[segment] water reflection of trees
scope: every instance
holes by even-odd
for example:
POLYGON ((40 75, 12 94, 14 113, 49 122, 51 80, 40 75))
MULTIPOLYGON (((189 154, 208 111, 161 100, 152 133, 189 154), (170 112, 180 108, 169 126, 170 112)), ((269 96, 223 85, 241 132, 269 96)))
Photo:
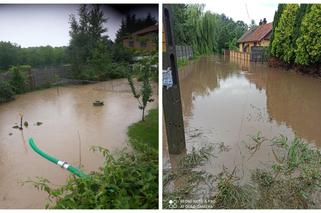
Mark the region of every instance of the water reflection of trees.
POLYGON ((182 101, 185 116, 191 116, 193 105, 193 99, 197 96, 207 96, 216 89, 220 88, 220 82, 235 75, 241 75, 239 71, 242 71, 246 79, 256 87, 256 89, 265 91, 267 98, 267 111, 271 119, 280 124, 285 124, 293 129, 297 135, 309 140, 315 140, 316 143, 321 146, 321 133, 320 129, 321 119, 321 80, 313 78, 309 76, 304 76, 300 74, 280 69, 270 68, 264 64, 257 64, 234 60, 229 61, 222 58, 214 57, 205 57, 186 66, 180 72, 181 91, 182 101))
POLYGON ((228 78, 233 75, 238 73, 237 66, 233 64, 229 63, 229 61, 219 57, 215 56, 202 58, 189 64, 179 71, 180 81, 181 97, 185 116, 190 116, 192 111, 192 103, 193 99, 197 96, 207 96, 216 89, 220 88, 219 82, 228 78))
POLYGON ((306 139, 315 141, 317 145, 321 146, 321 133, 320 129, 321 119, 321 80, 306 76, 293 72, 280 69, 270 68, 265 65, 258 65, 252 64, 249 68, 250 74, 245 76, 248 80, 256 85, 256 87, 266 90, 267 102, 267 110, 270 118, 276 121, 280 124, 284 123, 295 131, 297 135, 306 139))

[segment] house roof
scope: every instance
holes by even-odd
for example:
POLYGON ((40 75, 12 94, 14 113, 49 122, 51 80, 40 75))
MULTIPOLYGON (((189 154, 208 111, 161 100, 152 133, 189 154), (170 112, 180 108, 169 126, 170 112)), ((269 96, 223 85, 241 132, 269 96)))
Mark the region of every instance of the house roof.
MULTIPOLYGON (((260 41, 270 35, 270 33, 272 30, 272 23, 266 23, 268 24, 264 24, 257 27, 249 30, 243 34, 241 38, 238 41, 238 43, 249 42, 255 42, 260 41)), ((269 37, 268 38, 269 40, 269 37)))
POLYGON ((156 24, 157 25, 152 25, 143 29, 140 30, 133 33, 132 35, 142 35, 152 32, 157 32, 158 30, 158 25, 156 24))

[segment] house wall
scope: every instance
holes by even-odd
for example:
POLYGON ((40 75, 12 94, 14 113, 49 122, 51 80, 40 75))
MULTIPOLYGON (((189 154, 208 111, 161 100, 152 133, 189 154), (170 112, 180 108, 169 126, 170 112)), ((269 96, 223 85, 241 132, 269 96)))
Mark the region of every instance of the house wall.
POLYGON ((138 50, 142 50, 151 52, 152 51, 156 51, 157 49, 157 41, 155 41, 156 36, 159 36, 155 33, 150 33, 143 36, 138 36, 130 38, 127 38, 123 40, 123 46, 127 48, 132 48, 138 50), (144 41, 146 45, 145 46, 143 45, 144 41), (131 45, 132 43, 132 47, 131 45))
POLYGON ((270 41, 268 40, 263 40, 260 42, 260 46, 268 47, 270 43, 270 41))
MULTIPOLYGON (((251 47, 255 46, 254 45, 254 42, 247 42, 245 43, 239 43, 239 51, 242 52, 243 52, 243 48, 245 44, 248 44, 249 46, 248 45, 245 52, 250 53, 251 49, 251 47)), ((270 42, 269 40, 261 40, 261 41, 256 43, 256 46, 259 46, 268 47, 270 42)))

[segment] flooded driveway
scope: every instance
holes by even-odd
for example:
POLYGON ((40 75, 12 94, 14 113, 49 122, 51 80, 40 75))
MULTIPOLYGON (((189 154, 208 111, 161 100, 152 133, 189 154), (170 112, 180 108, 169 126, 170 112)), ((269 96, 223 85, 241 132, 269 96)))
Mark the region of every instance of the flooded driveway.
MULTIPOLYGON (((321 133, 320 129, 321 119, 321 80, 297 73, 279 69, 273 69, 264 64, 252 64, 242 61, 232 60, 228 58, 211 56, 213 57, 204 57, 199 60, 193 61, 179 71, 182 103, 187 148, 187 152, 191 151, 192 147, 199 148, 209 145, 224 143, 227 149, 216 157, 211 159, 204 167, 208 172, 215 174, 222 171, 223 165, 231 170, 236 166, 238 175, 244 180, 249 179, 249 170, 269 164, 274 158, 269 145, 263 144, 253 156, 246 147, 245 141, 250 141, 249 136, 259 133, 270 140, 282 134, 291 139, 296 135, 316 146, 321 148, 321 133)), ((163 162, 165 168, 174 168, 177 163, 177 156, 169 156, 165 143, 164 150, 165 158, 163 162)))
MULTIPOLYGON (((44 208, 47 196, 45 192, 38 191, 29 184, 21 186, 19 182, 38 177, 46 178, 55 184, 64 184, 70 173, 42 158, 31 149, 28 144, 28 138, 33 137, 39 148, 48 153, 77 167, 81 164, 85 172, 96 170, 103 164, 102 156, 89 150, 93 146, 102 146, 115 153, 127 146, 127 126, 141 119, 141 112, 138 108, 137 101, 132 95, 126 79, 121 79, 89 85, 70 86, 54 88, 32 92, 17 96, 16 100, 11 102, 0 105, 0 208, 44 208), (12 128, 19 120, 18 112, 24 112, 24 120, 29 121, 29 127, 21 131, 12 128), (100 107, 95 107, 91 104, 96 100, 104 101, 105 105, 100 107), (38 122, 43 122, 40 126, 34 125, 38 122)), ((150 104, 149 108, 157 106, 158 98, 154 97, 156 101, 150 104)), ((156 93, 157 85, 155 84, 152 89, 156 93)))

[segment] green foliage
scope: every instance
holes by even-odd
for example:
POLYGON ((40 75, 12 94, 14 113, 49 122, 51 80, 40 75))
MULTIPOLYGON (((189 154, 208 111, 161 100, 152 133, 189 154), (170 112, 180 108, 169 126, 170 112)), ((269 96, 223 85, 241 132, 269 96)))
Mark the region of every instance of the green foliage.
POLYGON ((15 94, 11 86, 11 85, 4 81, 5 80, 0 79, 0 103, 6 102, 11 100, 13 99, 15 94))
POLYGON ((297 63, 296 64, 307 66, 320 63, 321 59, 321 47, 320 43, 321 35, 320 26, 321 20, 320 13, 321 11, 320 4, 301 4, 300 7, 295 4, 280 4, 275 14, 273 26, 273 32, 271 37, 270 48, 271 55, 276 57, 289 64, 297 63))
POLYGON ((253 208, 253 201, 254 201, 252 193, 251 188, 250 186, 240 186, 235 182, 239 179, 235 174, 236 168, 230 173, 224 168, 222 173, 221 173, 216 177, 218 178, 217 185, 218 193, 217 193, 212 197, 214 205, 214 207, 219 209, 223 208, 236 209, 253 208))
POLYGON ((0 42, 0 69, 1 71, 5 71, 9 69, 10 66, 15 65, 18 57, 19 51, 19 47, 16 45, 9 42, 0 42))
MULTIPOLYGON (((275 30, 278 25, 280 18, 284 9, 286 5, 287 4, 278 4, 278 8, 274 15, 273 24, 273 28, 270 40, 270 44, 272 44, 274 39, 275 30)), ((273 53, 271 51, 272 45, 269 45, 269 53, 273 55, 273 53)))
POLYGON ((321 63, 321 8, 321 4, 315 4, 311 6, 311 7, 308 13, 304 17, 300 29, 300 36, 296 42, 297 47, 296 51, 296 55, 295 62, 302 65, 308 65, 317 63, 321 63))
POLYGON ((122 63, 127 62, 125 63, 129 63, 133 61, 133 56, 135 55, 133 51, 129 48, 127 48, 123 47, 123 44, 122 44, 117 43, 113 45, 112 52, 112 58, 113 62, 122 63))
POLYGON ((108 150, 101 147, 94 147, 93 151, 99 151, 105 158, 104 166, 98 171, 91 173, 89 178, 79 178, 71 177, 64 186, 54 187, 47 179, 39 178, 35 181, 30 180, 25 182, 33 184, 38 189, 47 192, 49 196, 49 202, 45 208, 66 209, 154 209, 158 208, 158 118, 157 109, 151 111, 146 117, 146 121, 137 123, 130 126, 128 131, 129 141, 133 144, 135 151, 130 153, 122 151, 116 159, 108 150), (147 134, 141 134, 145 131, 152 131, 147 134))
POLYGON ((30 66, 26 66, 26 65, 24 66, 14 66, 10 68, 10 72, 11 76, 10 81, 9 80, 11 87, 12 85, 13 91, 17 94, 19 94, 28 91, 28 82, 26 70, 30 70, 30 66))
POLYGON ((54 47, 48 46, 34 47, 22 48, 16 44, 13 44, 9 42, 4 42, 0 41, 0 70, 6 71, 12 66, 17 66, 23 64, 28 64, 34 67, 41 67, 58 65, 62 65, 68 62, 67 51, 67 47, 54 47))
POLYGON ((108 77, 108 73, 111 69, 111 54, 110 49, 111 43, 106 35, 103 34, 108 30, 104 26, 108 19, 104 17, 104 14, 99 5, 87 6, 89 5, 82 5, 79 9, 78 13, 79 19, 77 20, 75 15, 70 16, 70 23, 71 27, 70 34, 71 38, 70 42, 69 51, 72 69, 75 76, 84 79, 88 77, 92 80, 103 80, 108 77))
POLYGON ((194 54, 199 55, 205 54, 220 53, 225 49, 230 48, 235 48, 237 39, 247 30, 247 25, 241 21, 236 22, 222 14, 220 15, 208 11, 204 13, 204 5, 192 4, 187 5, 177 4, 172 6, 172 13, 174 28, 173 26, 175 43, 178 45, 189 45, 193 47, 194 54))
POLYGON ((271 50, 272 55, 273 55, 283 60, 284 62, 289 63, 293 62, 295 58, 295 39, 294 41, 295 24, 296 16, 299 9, 299 6, 296 4, 287 4, 283 10, 278 24, 274 30, 274 38, 272 43, 271 50))
POLYGON ((311 5, 309 4, 300 4, 300 6, 296 16, 295 24, 294 35, 294 41, 295 41, 299 38, 301 34, 300 30, 303 18, 305 15, 310 9, 311 5))
MULTIPOLYGON (((251 137, 251 141, 247 145, 251 155, 253 154, 253 149, 263 142, 268 144, 271 148, 276 160, 264 168, 257 169, 252 171, 251 179, 242 184, 239 177, 236 174, 237 169, 236 167, 231 171, 224 167, 222 172, 216 175, 212 175, 206 172, 198 173, 198 181, 191 182, 185 177, 198 170, 197 164, 191 163, 192 167, 187 167, 187 172, 183 172, 185 167, 180 165, 173 171, 165 173, 163 178, 164 190, 164 206, 169 199, 191 199, 196 192, 203 187, 207 185, 208 196, 202 199, 212 199, 213 208, 225 208, 223 209, 238 208, 269 209, 281 209, 316 208, 315 199, 321 188, 321 176, 320 172, 321 166, 321 151, 296 137, 292 142, 283 136, 268 140, 259 133, 251 137), (183 181, 183 187, 173 192, 169 192, 165 187, 174 181, 183 181), (188 187, 192 185, 192 188, 188 187)), ((203 158, 204 161, 208 159, 203 158)))
POLYGON ((188 59, 184 58, 181 58, 177 60, 177 64, 178 68, 181 68, 188 64, 188 59))
POLYGON ((144 18, 137 18, 135 14, 128 14, 125 19, 122 19, 121 25, 119 30, 117 31, 116 38, 116 43, 120 43, 122 39, 124 36, 128 36, 137 31, 142 29, 156 24, 157 23, 156 19, 149 14, 144 18))
POLYGON ((142 121, 144 121, 144 115, 146 107, 148 103, 154 101, 151 97, 152 97, 152 89, 151 84, 150 82, 153 75, 153 73, 157 73, 157 68, 153 65, 157 64, 157 55, 152 55, 154 56, 147 56, 145 57, 136 64, 134 66, 133 71, 138 74, 139 78, 142 82, 141 84, 139 93, 138 93, 132 78, 132 73, 128 73, 128 81, 133 95, 137 100, 139 104, 139 109, 142 110, 142 121))

